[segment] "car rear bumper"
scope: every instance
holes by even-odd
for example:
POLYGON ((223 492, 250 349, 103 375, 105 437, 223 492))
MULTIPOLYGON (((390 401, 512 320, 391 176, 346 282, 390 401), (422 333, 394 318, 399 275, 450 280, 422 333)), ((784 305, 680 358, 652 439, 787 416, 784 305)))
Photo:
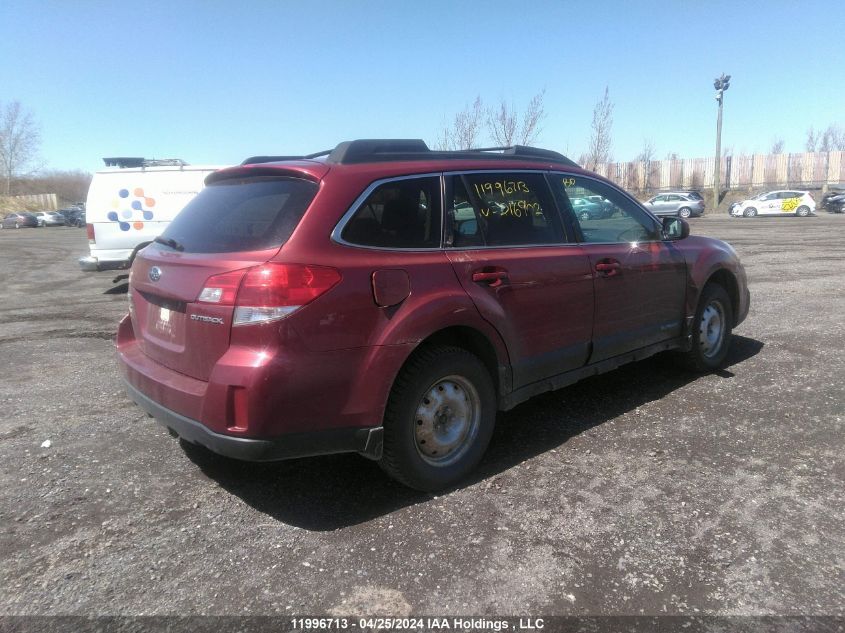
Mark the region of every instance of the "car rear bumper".
POLYGON ((380 459, 382 452, 383 427, 348 429, 327 429, 310 432, 289 434, 266 439, 235 437, 214 432, 198 421, 189 418, 164 407, 142 393, 127 381, 125 385, 131 399, 150 415, 174 434, 187 442, 203 446, 213 452, 224 456, 247 461, 273 461, 319 455, 349 452, 356 452, 372 459, 380 459))
MULTIPOLYGON (((136 338, 131 319, 127 316, 119 324, 116 343, 121 370, 130 395, 144 410, 187 441, 205 446, 216 453, 244 460, 265 461, 343 452, 357 452, 374 459, 380 458, 383 408, 389 384, 381 385, 363 361, 371 350, 359 349, 320 353, 291 349, 296 346, 290 339, 279 355, 233 346, 216 362, 207 381, 171 369, 147 355, 136 338)), ((398 354, 400 350, 389 350, 389 354, 398 354)))

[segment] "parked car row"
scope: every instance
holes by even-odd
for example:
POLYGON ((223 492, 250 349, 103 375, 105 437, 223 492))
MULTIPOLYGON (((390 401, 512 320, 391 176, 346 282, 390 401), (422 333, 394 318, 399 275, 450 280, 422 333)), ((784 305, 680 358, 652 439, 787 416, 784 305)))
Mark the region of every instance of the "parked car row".
POLYGON ((70 208, 57 211, 21 211, 9 213, 0 221, 0 228, 31 228, 53 226, 66 226, 85 227, 86 221, 84 209, 70 208))

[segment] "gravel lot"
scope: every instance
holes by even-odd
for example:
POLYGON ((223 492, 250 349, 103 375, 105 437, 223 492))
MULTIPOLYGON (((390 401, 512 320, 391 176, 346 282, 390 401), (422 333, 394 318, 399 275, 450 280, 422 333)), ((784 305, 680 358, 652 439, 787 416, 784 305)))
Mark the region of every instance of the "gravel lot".
POLYGON ((389 481, 375 464, 351 454, 262 465, 237 463, 184 449, 124 396, 111 338, 126 307, 125 286, 111 281, 117 273, 82 274, 74 260, 88 248, 84 231, 68 228, 0 230, 0 549, 0 615, 273 614, 559 614, 843 615, 845 600, 845 360, 842 323, 845 312, 845 217, 820 213, 818 217, 741 220, 720 216, 691 220, 693 232, 727 239, 737 248, 750 276, 752 314, 738 330, 726 370, 702 378, 679 372, 664 358, 651 359, 537 398, 501 416, 491 447, 476 478, 442 497, 415 493, 389 481))

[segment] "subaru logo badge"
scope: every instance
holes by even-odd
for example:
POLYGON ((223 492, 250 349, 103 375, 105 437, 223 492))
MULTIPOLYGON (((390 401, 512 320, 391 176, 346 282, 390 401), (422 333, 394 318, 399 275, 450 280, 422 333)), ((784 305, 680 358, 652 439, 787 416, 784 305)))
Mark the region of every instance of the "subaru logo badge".
POLYGON ((151 281, 156 282, 160 280, 162 273, 161 269, 154 265, 149 271, 148 276, 151 281))

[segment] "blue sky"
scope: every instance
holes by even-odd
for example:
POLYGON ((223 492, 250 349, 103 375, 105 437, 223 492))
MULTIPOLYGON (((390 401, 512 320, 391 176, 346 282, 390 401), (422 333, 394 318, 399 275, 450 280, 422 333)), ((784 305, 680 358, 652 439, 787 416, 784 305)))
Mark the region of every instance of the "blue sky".
POLYGON ((0 103, 16 99, 32 112, 42 129, 41 158, 48 168, 97 170, 103 156, 179 157, 195 164, 232 164, 254 154, 310 152, 330 148, 343 139, 379 137, 425 138, 432 145, 446 121, 480 95, 490 106, 503 98, 520 107, 544 87, 547 116, 537 145, 578 156, 587 147, 593 108, 607 85, 614 105, 613 156, 620 161, 633 158, 649 138, 661 158, 671 151, 690 158, 714 153, 716 108, 712 80, 723 71, 734 77, 725 100, 723 146, 746 152, 767 152, 776 136, 785 140, 787 151, 802 151, 808 127, 845 126, 845 13, 839 1, 778 2, 677 1, 673 2, 408 1, 172 1, 124 2, 3 0, 0 4, 0 103))

